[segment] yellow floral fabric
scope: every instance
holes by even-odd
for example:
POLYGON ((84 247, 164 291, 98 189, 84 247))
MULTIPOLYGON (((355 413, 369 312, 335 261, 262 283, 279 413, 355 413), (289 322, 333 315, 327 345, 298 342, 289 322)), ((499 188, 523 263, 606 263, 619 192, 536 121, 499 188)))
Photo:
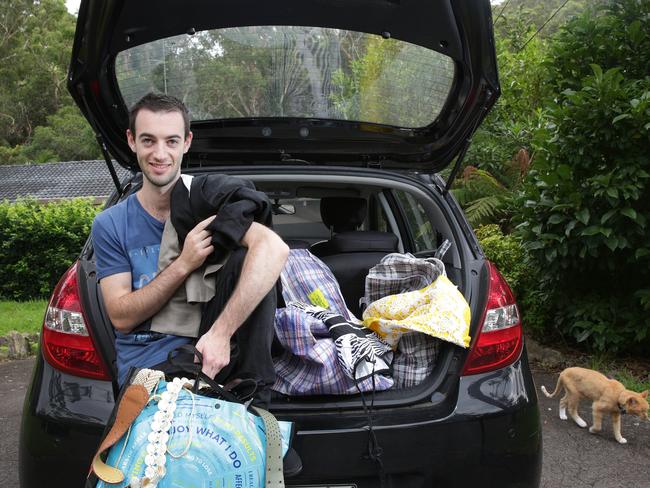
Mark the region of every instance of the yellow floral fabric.
POLYGON ((395 349, 402 335, 411 331, 418 331, 458 345, 465 348, 469 346, 470 342, 469 330, 471 317, 469 305, 457 288, 446 276, 441 275, 431 285, 419 290, 386 296, 370 304, 363 314, 364 324, 373 330, 395 349))

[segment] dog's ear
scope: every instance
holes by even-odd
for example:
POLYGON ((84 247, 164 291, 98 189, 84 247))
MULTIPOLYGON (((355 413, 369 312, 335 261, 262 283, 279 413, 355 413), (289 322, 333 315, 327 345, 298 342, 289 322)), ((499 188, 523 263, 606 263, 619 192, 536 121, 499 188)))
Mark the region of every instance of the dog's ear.
POLYGON ((641 397, 646 398, 648 397, 649 391, 650 390, 646 390, 640 393, 641 397))

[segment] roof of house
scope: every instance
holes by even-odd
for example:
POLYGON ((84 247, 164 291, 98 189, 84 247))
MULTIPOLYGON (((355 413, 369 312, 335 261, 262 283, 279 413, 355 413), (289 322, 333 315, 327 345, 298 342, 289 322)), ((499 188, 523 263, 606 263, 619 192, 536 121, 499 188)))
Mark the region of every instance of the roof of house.
MULTIPOLYGON (((31 197, 40 200, 47 200, 84 197, 107 198, 115 188, 106 162, 100 159, 92 161, 81 161, 39 164, 11 165, 0 165, 0 201, 6 200, 13 201, 19 198, 31 197)), ((115 168, 120 182, 130 173, 115 162, 115 168)))

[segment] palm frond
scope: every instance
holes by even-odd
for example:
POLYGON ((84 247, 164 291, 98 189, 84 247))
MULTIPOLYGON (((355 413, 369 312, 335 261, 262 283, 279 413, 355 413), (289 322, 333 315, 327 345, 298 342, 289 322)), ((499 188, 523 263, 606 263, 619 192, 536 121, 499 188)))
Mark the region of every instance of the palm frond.
POLYGON ((506 200, 503 195, 487 195, 474 200, 465 208, 465 212, 469 221, 473 228, 490 223, 494 223, 504 213, 506 200))
POLYGON ((478 169, 474 169, 463 178, 458 181, 456 186, 452 191, 459 204, 464 207, 467 206, 476 200, 486 196, 499 195, 509 190, 487 171, 478 169))

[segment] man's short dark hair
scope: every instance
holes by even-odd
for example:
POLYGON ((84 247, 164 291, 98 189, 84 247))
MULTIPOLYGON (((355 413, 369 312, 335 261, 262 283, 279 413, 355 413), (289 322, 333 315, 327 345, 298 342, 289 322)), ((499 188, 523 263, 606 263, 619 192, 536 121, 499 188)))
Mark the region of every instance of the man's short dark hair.
POLYGON ((190 123, 188 110, 184 103, 174 96, 156 93, 148 93, 132 106, 129 112, 129 129, 135 138, 135 123, 137 115, 141 109, 146 109, 152 112, 177 112, 182 115, 184 122, 184 134, 185 138, 189 135, 190 129, 190 123))

